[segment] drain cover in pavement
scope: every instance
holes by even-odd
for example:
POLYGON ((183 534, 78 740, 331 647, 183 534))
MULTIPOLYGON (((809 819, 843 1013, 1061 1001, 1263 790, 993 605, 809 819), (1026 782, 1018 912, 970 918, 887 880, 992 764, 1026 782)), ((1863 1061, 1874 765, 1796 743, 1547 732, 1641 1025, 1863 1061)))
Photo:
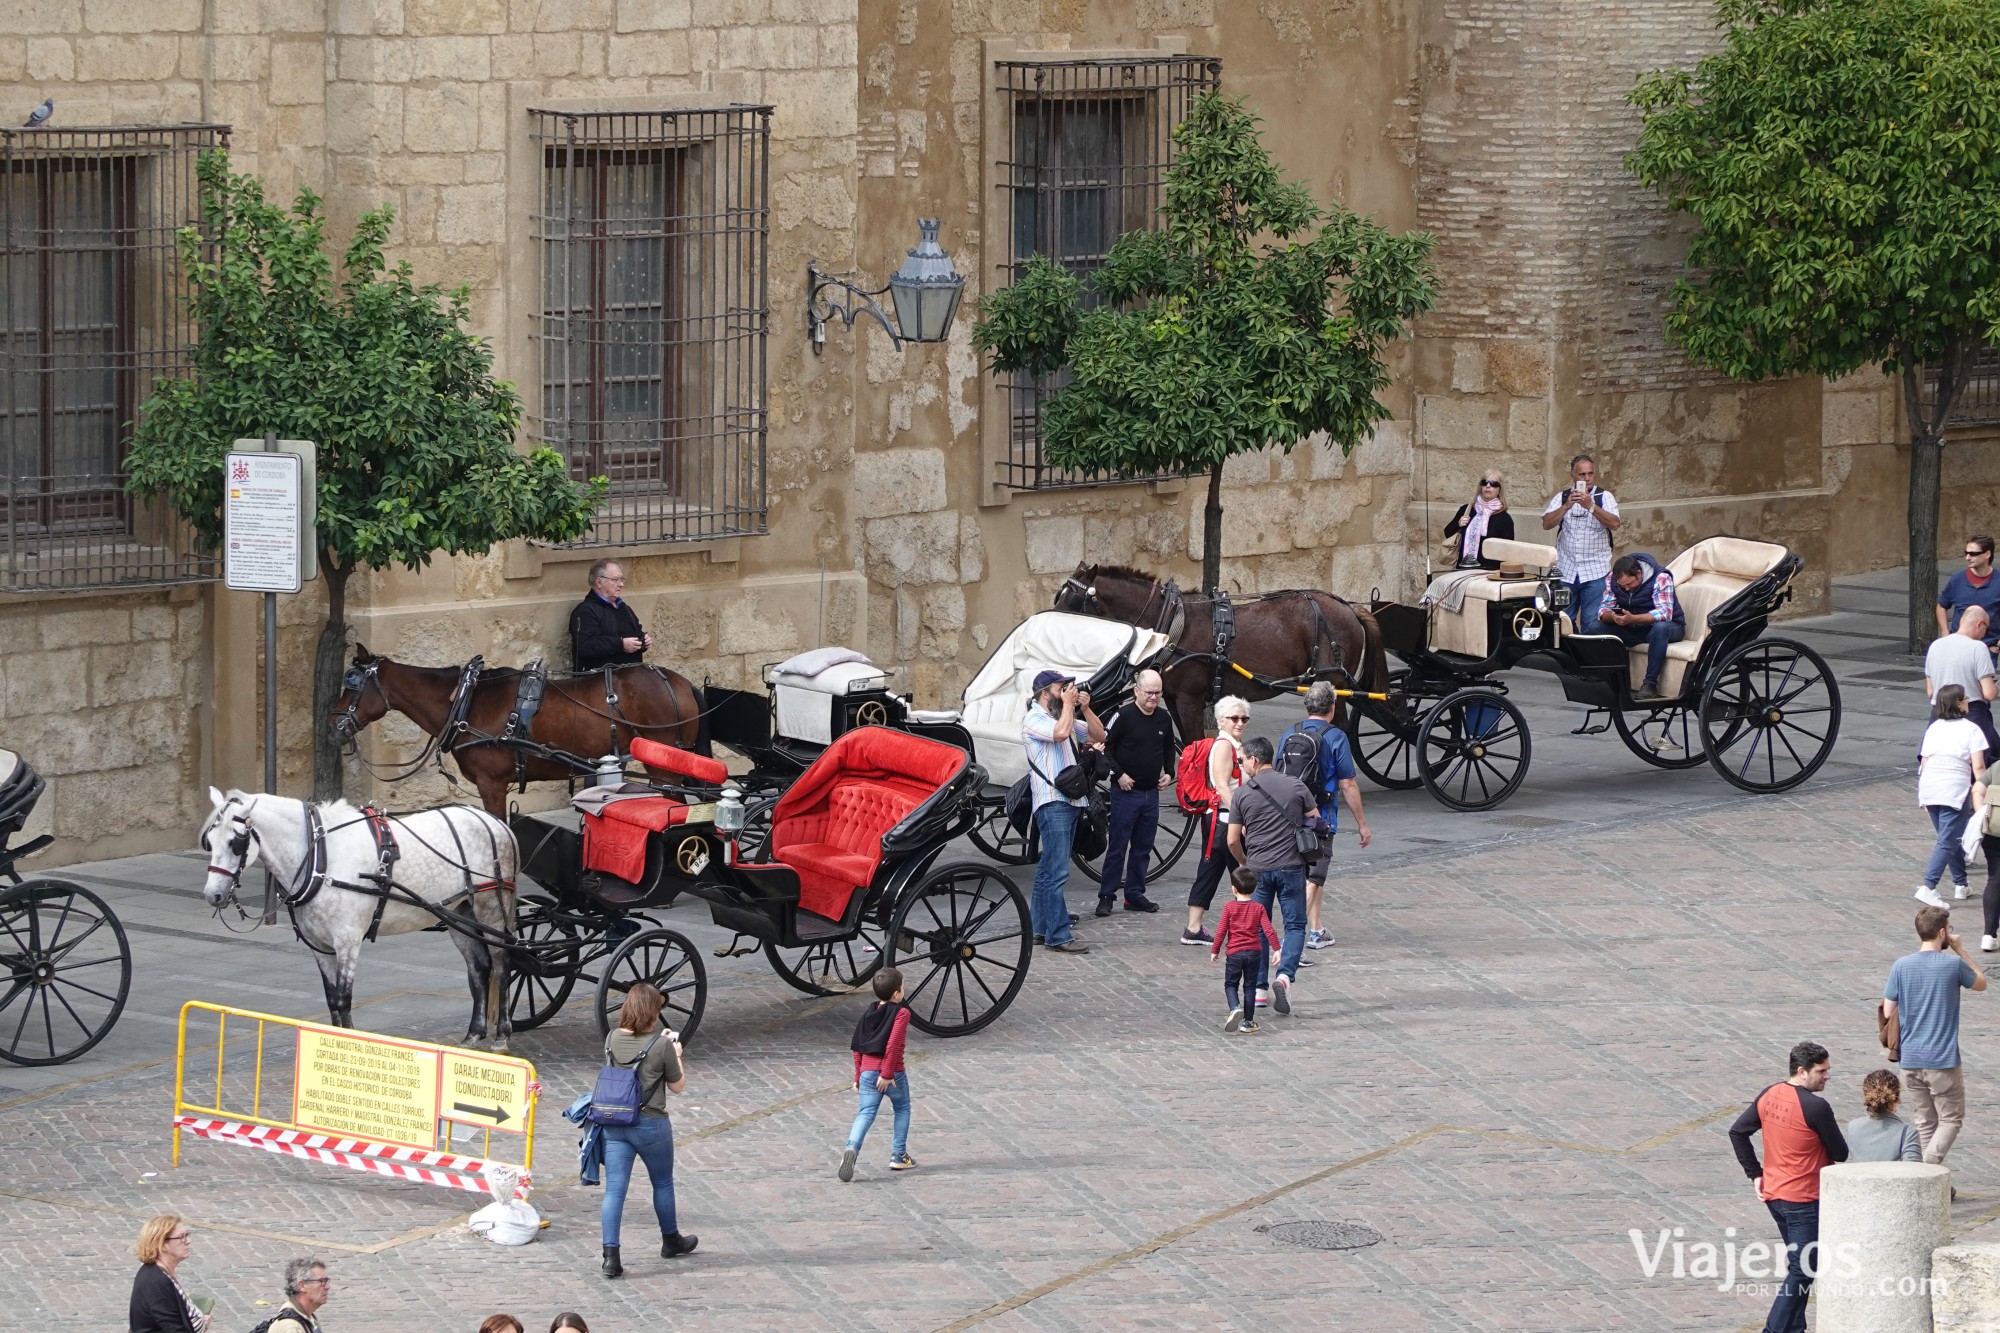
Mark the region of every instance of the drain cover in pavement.
POLYGON ((1383 1241, 1385 1237, 1371 1227, 1352 1221, 1332 1222, 1320 1220, 1304 1220, 1276 1224, 1256 1228, 1280 1243, 1323 1250, 1347 1250, 1363 1248, 1383 1241))

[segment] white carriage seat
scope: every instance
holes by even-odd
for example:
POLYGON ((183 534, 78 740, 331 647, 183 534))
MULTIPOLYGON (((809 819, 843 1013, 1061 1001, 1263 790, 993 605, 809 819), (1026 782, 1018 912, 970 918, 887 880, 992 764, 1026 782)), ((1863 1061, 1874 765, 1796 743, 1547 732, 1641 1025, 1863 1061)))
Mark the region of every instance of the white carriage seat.
POLYGON ((1039 672, 1050 667, 1084 680, 1122 655, 1133 665, 1148 661, 1170 642, 1164 634, 1090 616, 1048 610, 1030 617, 1009 634, 965 689, 962 708, 956 715, 927 713, 916 716, 924 720, 957 720, 974 737, 976 761, 987 770, 990 785, 1009 787, 1028 772, 1021 740, 1021 725, 1032 699, 1032 681, 1039 672))
MULTIPOLYGON (((1532 574, 1528 579, 1499 581, 1484 577, 1469 580, 1464 589, 1464 602, 1456 612, 1434 604, 1430 608, 1428 645, 1434 650, 1453 652, 1484 659, 1490 655, 1488 602, 1531 601, 1540 586, 1540 572, 1553 568, 1556 557, 1553 546, 1491 537, 1481 549, 1488 559, 1522 564, 1532 574)), ((1463 571, 1443 571, 1436 578, 1447 578, 1463 571)))
POLYGON ((778 665, 771 674, 777 735, 824 745, 832 742, 833 697, 886 688, 888 673, 853 649, 823 648, 800 654, 778 665))
POLYGON ((8 750, 0 749, 0 789, 12 782, 22 762, 18 754, 8 750))
MULTIPOLYGON (((1667 662, 1658 688, 1669 697, 1679 695, 1689 665, 1696 659, 1708 632, 1708 616, 1759 577, 1781 564, 1787 553, 1785 545, 1740 538, 1722 536, 1705 539, 1684 550, 1666 566, 1675 581, 1676 595, 1686 619, 1686 637, 1667 648, 1667 662)), ((1629 649, 1630 680, 1634 690, 1643 684, 1647 654, 1644 645, 1629 649)))

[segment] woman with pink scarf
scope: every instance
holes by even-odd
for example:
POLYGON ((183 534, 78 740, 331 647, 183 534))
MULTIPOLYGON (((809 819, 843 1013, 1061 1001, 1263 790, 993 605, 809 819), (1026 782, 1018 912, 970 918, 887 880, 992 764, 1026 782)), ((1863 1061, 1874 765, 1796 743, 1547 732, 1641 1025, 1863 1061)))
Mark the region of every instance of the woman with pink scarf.
POLYGON ((1475 498, 1459 508, 1443 531, 1458 568, 1498 569, 1500 561, 1482 559, 1481 548, 1487 538, 1515 539, 1514 519, 1506 511, 1503 480, 1495 470, 1483 472, 1475 498))

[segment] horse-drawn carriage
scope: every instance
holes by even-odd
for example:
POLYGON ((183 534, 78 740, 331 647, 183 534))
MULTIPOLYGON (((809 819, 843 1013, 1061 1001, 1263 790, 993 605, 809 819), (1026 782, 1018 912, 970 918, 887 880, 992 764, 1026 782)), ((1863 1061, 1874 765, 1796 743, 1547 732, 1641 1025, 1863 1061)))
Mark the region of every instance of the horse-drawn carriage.
POLYGON ((15 848, 8 844, 22 831, 44 788, 44 781, 22 757, 0 749, 0 873, 10 884, 0 891, 0 1049, 0 1059, 19 1065, 47 1066, 75 1059, 104 1039, 123 1011, 131 979, 131 954, 124 930, 112 910, 99 896, 76 883, 44 876, 22 880, 15 863, 52 843, 53 837, 44 833, 15 848))
POLYGON ((1686 621, 1685 638, 1669 646, 1657 697, 1638 698, 1648 651, 1607 634, 1582 634, 1566 613, 1567 589, 1548 578, 1556 557, 1552 547, 1516 541, 1488 540, 1482 554, 1522 569, 1522 577, 1452 576, 1451 594, 1417 607, 1377 600, 1371 607, 1389 652, 1403 664, 1389 673, 1384 697, 1351 699, 1347 722, 1357 764, 1373 781, 1396 790, 1423 787, 1445 806, 1463 810, 1489 809, 1513 795, 1527 774, 1532 747, 1526 719, 1508 697, 1499 673, 1516 666, 1552 672, 1569 700, 1590 708, 1582 732, 1613 728, 1629 749, 1646 763, 1669 770, 1710 764, 1729 784, 1753 792, 1781 792, 1806 780, 1824 763, 1837 738, 1842 708, 1837 682, 1822 656, 1791 638, 1762 637, 1771 615, 1788 600, 1802 558, 1780 544, 1720 536, 1697 542, 1667 563, 1686 621))

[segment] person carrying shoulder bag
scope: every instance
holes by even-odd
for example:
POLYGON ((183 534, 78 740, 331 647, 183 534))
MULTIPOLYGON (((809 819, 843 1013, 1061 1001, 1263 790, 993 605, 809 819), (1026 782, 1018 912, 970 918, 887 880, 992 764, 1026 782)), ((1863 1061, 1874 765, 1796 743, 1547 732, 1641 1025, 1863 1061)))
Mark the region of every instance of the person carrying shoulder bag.
POLYGON ((604 1125, 604 1195, 601 1212, 604 1277, 617 1278, 623 1273, 620 1249, 622 1210, 637 1161, 644 1161, 652 1186, 653 1206, 663 1237, 661 1257, 676 1258, 694 1252, 699 1238, 679 1232, 673 1181, 673 1133, 665 1099, 667 1093, 680 1093, 685 1085, 685 1061, 676 1035, 659 1024, 664 998, 652 984, 640 983, 628 989, 616 1029, 607 1036, 604 1049, 607 1065, 636 1068, 640 1107, 634 1123, 604 1125))
POLYGON ((1228 836, 1230 847, 1243 864, 1258 874, 1254 900, 1270 911, 1274 901, 1283 914, 1282 941, 1275 979, 1269 976, 1268 956, 1257 972, 1258 1001, 1266 1001, 1279 1015, 1290 1015, 1294 994, 1294 984, 1304 946, 1307 919, 1305 893, 1308 868, 1321 865, 1321 832, 1324 828, 1313 795, 1302 781, 1273 768, 1274 749, 1268 738, 1256 737, 1242 742, 1243 780, 1233 795, 1228 836))

